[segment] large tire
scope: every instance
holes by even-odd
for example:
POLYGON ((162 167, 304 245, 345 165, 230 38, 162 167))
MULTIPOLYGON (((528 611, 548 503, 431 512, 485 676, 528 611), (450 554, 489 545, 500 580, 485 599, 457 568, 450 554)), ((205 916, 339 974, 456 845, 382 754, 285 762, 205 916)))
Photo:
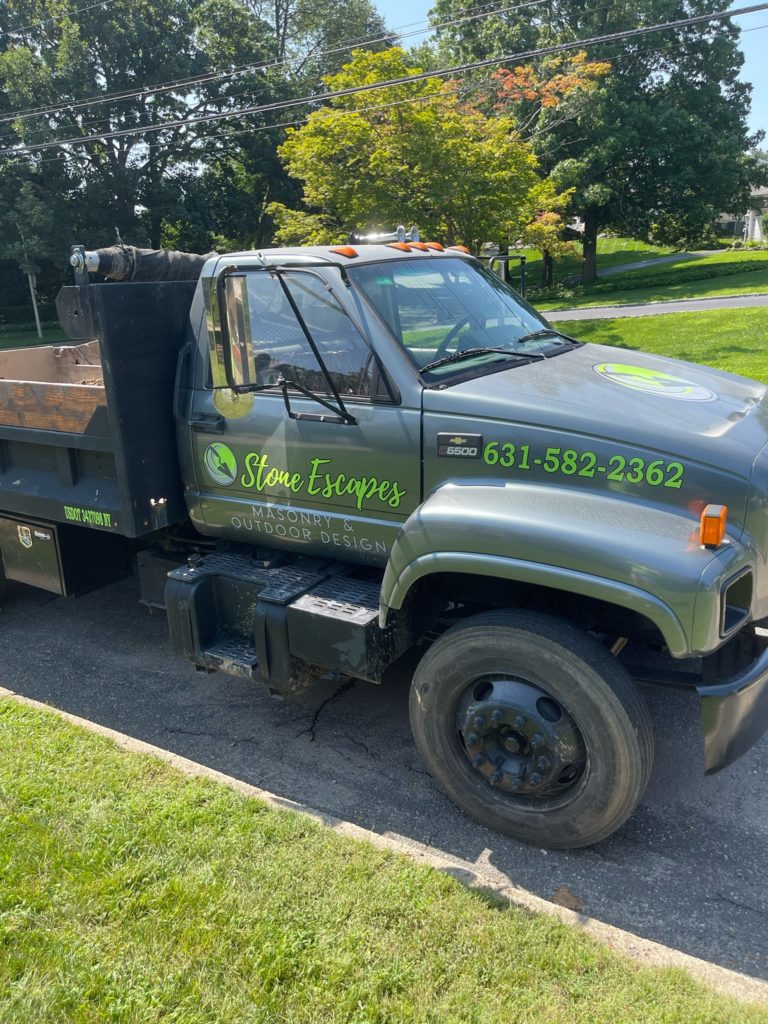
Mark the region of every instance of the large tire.
POLYGON ((474 616, 449 629, 425 654, 413 678, 410 700, 411 725, 420 754, 433 777, 463 811, 493 829, 540 847, 565 849, 589 846, 608 836, 627 820, 643 795, 652 767, 653 739, 647 706, 632 679, 608 651, 584 632, 553 616, 525 611, 497 611, 474 616))

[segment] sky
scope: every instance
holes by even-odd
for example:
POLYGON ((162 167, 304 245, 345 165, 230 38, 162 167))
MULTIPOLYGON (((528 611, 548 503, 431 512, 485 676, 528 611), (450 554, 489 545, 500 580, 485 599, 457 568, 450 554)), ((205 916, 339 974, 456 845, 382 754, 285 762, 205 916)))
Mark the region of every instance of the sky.
MULTIPOLYGON (((741 77, 753 86, 750 128, 753 132, 760 130, 766 132, 766 140, 760 145, 768 150, 768 10, 737 18, 733 21, 743 29, 741 46, 745 56, 745 61, 741 77)), ((433 0, 375 0, 377 7, 385 19, 389 28, 412 27, 402 31, 412 31, 423 26, 414 23, 427 21, 429 9, 433 6, 433 0)), ((408 45, 417 45, 427 36, 412 36, 403 41, 408 45)), ((734 2, 732 6, 746 6, 746 2, 742 4, 734 2)))

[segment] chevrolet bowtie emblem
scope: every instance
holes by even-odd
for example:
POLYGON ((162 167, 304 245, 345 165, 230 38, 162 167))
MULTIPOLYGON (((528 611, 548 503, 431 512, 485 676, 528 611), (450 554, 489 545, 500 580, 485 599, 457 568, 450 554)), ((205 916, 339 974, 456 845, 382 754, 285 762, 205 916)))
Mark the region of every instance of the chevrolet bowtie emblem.
POLYGON ((466 437, 458 436, 454 436, 449 439, 451 444, 457 445, 461 445, 466 443, 468 439, 466 437))

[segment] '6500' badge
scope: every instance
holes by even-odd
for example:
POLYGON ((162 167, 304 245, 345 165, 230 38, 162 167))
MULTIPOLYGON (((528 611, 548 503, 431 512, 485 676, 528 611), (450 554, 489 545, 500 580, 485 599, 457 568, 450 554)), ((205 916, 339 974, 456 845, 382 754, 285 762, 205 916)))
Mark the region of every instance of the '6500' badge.
POLYGON ((438 456, 443 457, 480 458, 483 444, 483 436, 479 434, 437 433, 438 456))

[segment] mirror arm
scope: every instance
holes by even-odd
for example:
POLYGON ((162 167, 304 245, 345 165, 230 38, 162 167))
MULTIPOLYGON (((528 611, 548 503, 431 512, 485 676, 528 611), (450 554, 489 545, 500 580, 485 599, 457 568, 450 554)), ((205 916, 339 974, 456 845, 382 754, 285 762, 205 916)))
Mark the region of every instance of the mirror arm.
POLYGON ((281 391, 288 416, 292 419, 301 419, 302 415, 293 412, 290 404, 289 387, 295 390, 333 412, 336 420, 350 424, 356 424, 356 420, 346 409, 335 406, 318 395, 294 381, 286 378, 281 374, 276 383, 281 391))

